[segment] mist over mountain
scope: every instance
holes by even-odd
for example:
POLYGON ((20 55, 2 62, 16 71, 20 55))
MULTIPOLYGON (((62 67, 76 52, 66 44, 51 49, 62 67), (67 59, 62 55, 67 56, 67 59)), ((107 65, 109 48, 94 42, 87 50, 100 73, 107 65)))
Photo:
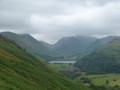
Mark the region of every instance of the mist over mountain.
POLYGON ((53 43, 60 39, 62 37, 70 36, 75 35, 120 35, 120 12, 119 14, 120 6, 120 1, 118 0, 69 0, 71 1, 65 0, 43 0, 16 0, 0 0, 0 7, 1 5, 0 12, 0 31, 4 32, 5 31, 9 31, 17 33, 26 33, 31 34, 36 38, 39 40, 47 41, 48 42, 53 43))
POLYGON ((75 36, 77 37, 71 36, 73 37, 65 37, 61 39, 56 43, 55 42, 54 49, 54 50, 56 53, 64 55, 64 54, 67 55, 71 55, 75 54, 79 52, 81 53, 81 52, 85 51, 88 46, 98 38, 93 37, 81 36, 75 36))
MULTIPOLYGON (((49 44, 43 41, 39 41, 32 37, 31 35, 27 34, 17 34, 10 32, 2 32, 1 34, 8 37, 9 38, 13 40, 19 45, 23 48, 27 50, 30 53, 44 60, 48 61, 52 59, 53 60, 58 60, 56 59, 60 60, 60 57, 63 56, 77 56, 79 58, 88 54, 101 47, 113 39, 119 37, 117 36, 109 36, 104 38, 98 39, 94 37, 86 36, 78 36, 64 37, 54 44, 49 44)), ((63 59, 64 61, 64 58, 63 59)))

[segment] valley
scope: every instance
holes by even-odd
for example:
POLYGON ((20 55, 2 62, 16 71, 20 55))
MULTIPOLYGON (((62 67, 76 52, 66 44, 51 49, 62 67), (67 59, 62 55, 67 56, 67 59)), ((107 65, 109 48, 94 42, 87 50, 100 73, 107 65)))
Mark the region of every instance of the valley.
MULTIPOLYGON (((77 84, 83 84, 83 86, 86 86, 92 89, 97 88, 98 88, 98 90, 101 88, 105 88, 105 90, 109 88, 110 90, 113 89, 118 89, 120 84, 119 83, 119 78, 120 76, 118 75, 119 71, 119 55, 118 57, 119 52, 119 48, 120 42, 119 37, 115 36, 110 36, 105 38, 99 39, 91 37, 92 38, 84 37, 70 37, 64 38, 59 41, 54 45, 51 45, 44 42, 40 42, 35 39, 31 36, 27 34, 23 34, 21 35, 10 32, 2 32, 1 34, 11 39, 19 45, 18 47, 22 49, 23 47, 23 51, 27 52, 33 55, 49 64, 49 66, 48 67, 55 71, 59 72, 63 74, 67 77, 71 79, 77 84), (61 51, 62 49, 66 51, 65 53, 61 53, 65 51, 58 52, 58 47, 61 51), (74 48, 74 47, 79 51, 72 52, 74 48), (89 45, 86 45, 88 46, 83 45, 84 43, 89 45), (92 82, 94 87, 92 87, 91 88, 92 82), (99 45, 99 46, 97 45, 98 43, 99 45), (85 47, 84 48, 84 49, 81 48, 85 47), (105 83, 107 82, 108 84, 105 83), (88 42, 87 40, 88 38, 88 42), (81 43, 81 47, 80 45, 81 43)), ((13 50, 9 52, 15 52, 13 48, 13 50)), ((7 50, 8 49, 4 47, 4 49, 6 49, 7 50)), ((25 58, 27 57, 26 55, 25 58)))
POLYGON ((120 0, 0 0, 0 90, 120 90, 120 0))
POLYGON ((98 86, 107 85, 113 87, 117 85, 119 86, 120 84, 119 85, 120 81, 120 75, 116 73, 112 73, 114 74, 105 74, 91 75, 87 75, 83 77, 88 78, 92 80, 92 84, 93 83, 98 86), (108 82, 107 83, 107 81, 108 81, 108 82))
POLYGON ((73 81, 62 74, 60 73, 49 65, 45 63, 39 59, 32 55, 28 53, 22 48, 13 41, 4 36, 0 35, 0 89, 3 90, 39 90, 62 90, 60 89, 67 90, 76 90, 81 89, 90 90, 92 89, 88 88, 81 84, 78 84, 74 82, 73 81))

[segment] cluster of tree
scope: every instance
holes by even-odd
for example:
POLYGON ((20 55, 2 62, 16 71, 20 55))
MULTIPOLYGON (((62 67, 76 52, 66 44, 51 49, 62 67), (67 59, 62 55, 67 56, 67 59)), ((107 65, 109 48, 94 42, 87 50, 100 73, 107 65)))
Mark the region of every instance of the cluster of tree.
MULTIPOLYGON (((108 86, 109 82, 109 80, 106 80, 106 85, 100 86, 96 86, 96 85, 92 83, 92 80, 86 77, 82 77, 80 80, 82 84, 83 82, 83 84, 88 83, 90 88, 92 88, 94 90, 120 90, 120 89, 119 85, 116 85, 113 87, 108 86)), ((115 79, 112 81, 117 81, 115 79)))
MULTIPOLYGON (((39 54, 40 57, 46 61, 44 62, 55 61, 63 59, 62 60, 64 59, 64 56, 57 56, 59 57, 55 56, 57 57, 54 56, 42 54, 39 54)), ((37 54, 36 53, 36 55, 37 55, 37 54)))
POLYGON ((89 83, 90 84, 92 80, 88 78, 84 77, 83 77, 80 79, 84 82, 82 83, 89 83))
POLYGON ((107 55, 103 52, 97 52, 93 53, 85 57, 84 57, 77 62, 74 66, 80 68, 83 72, 87 72, 87 74, 97 74, 112 73, 120 73, 120 64, 118 63, 117 62, 117 61, 114 55, 107 55))
POLYGON ((91 83, 89 87, 93 89, 94 90, 120 90, 120 87, 117 85, 113 86, 115 87, 106 86, 108 85, 101 86, 97 86, 92 83, 91 83))
POLYGON ((76 69, 73 71, 59 71, 62 73, 66 76, 72 79, 76 79, 74 78, 78 77, 82 75, 80 71, 76 69))

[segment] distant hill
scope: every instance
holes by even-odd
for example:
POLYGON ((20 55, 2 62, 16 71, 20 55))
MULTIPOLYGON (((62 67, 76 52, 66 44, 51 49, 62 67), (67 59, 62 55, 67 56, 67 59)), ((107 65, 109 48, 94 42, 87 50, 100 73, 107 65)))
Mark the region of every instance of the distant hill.
POLYGON ((27 50, 26 51, 38 57, 44 59, 42 60, 47 60, 48 56, 49 58, 51 53, 50 51, 47 47, 40 42, 33 38, 31 35, 27 34, 17 34, 10 32, 2 32, 1 34, 13 40, 19 45, 23 48, 27 50))
POLYGON ((88 48, 88 51, 93 51, 99 48, 100 48, 106 44, 110 41, 116 38, 118 38, 118 36, 109 36, 107 37, 98 39, 91 44, 88 48))
POLYGON ((71 80, 61 74, 54 69, 37 58, 28 53, 18 45, 16 43, 1 35, 0 36, 0 90, 88 90, 90 89, 86 87, 75 83, 71 80))
POLYGON ((54 46, 54 52, 59 53, 57 54, 68 55, 73 55, 77 53, 80 53, 86 50, 86 49, 90 44, 96 40, 96 38, 94 37, 78 36, 74 37, 74 36, 70 37, 65 37, 59 40, 54 46))
POLYGON ((108 73, 120 73, 120 38, 117 38, 113 39, 113 40, 109 42, 105 45, 99 49, 98 49, 92 53, 86 56, 85 56, 76 63, 75 66, 79 68, 84 72, 88 72, 86 73, 91 74, 108 73))
POLYGON ((118 36, 110 36, 102 38, 96 40, 91 44, 88 46, 86 50, 82 53, 78 53, 76 54, 79 58, 80 57, 82 56, 82 57, 87 55, 100 48, 106 44, 110 41, 116 38, 118 38, 118 36))

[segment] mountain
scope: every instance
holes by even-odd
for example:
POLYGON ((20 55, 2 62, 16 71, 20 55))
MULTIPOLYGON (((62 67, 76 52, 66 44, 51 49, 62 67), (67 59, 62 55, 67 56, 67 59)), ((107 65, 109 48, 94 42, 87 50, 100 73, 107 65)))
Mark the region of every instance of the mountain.
POLYGON ((42 41, 38 41, 41 43, 45 46, 51 50, 54 48, 54 44, 50 44, 46 42, 42 41))
POLYGON ((79 68, 84 72, 87 72, 89 74, 94 74, 109 73, 120 73, 120 38, 117 38, 113 39, 113 40, 109 42, 105 45, 99 49, 98 49, 92 53, 86 56, 85 56, 82 58, 77 62, 76 62, 75 66, 79 68))
POLYGON ((40 42, 33 38, 31 35, 27 34, 17 34, 10 32, 2 32, 1 34, 13 40, 19 45, 23 48, 28 52, 36 56, 45 60, 47 60, 47 57, 50 57, 50 50, 40 42))
POLYGON ((98 39, 91 44, 88 48, 88 51, 93 51, 99 48, 100 48, 106 44, 110 41, 116 38, 118 38, 118 36, 109 36, 107 37, 98 39))
POLYGON ((68 55, 74 55, 72 54, 80 53, 86 50, 86 49, 90 44, 96 40, 96 38, 94 37, 78 36, 74 37, 74 36, 70 37, 65 37, 59 40, 54 46, 54 52, 59 53, 57 54, 68 55))
POLYGON ((88 46, 86 50, 82 53, 77 53, 76 55, 81 58, 82 55, 82 57, 87 55, 100 48, 106 44, 110 41, 116 38, 118 38, 118 36, 109 36, 107 37, 101 38, 96 40, 91 44, 88 46))
POLYGON ((0 90, 88 90, 90 89, 86 87, 75 83, 71 80, 66 77, 58 72, 54 69, 42 61, 28 53, 14 42, 5 37, 1 35, 0 36, 0 90))

